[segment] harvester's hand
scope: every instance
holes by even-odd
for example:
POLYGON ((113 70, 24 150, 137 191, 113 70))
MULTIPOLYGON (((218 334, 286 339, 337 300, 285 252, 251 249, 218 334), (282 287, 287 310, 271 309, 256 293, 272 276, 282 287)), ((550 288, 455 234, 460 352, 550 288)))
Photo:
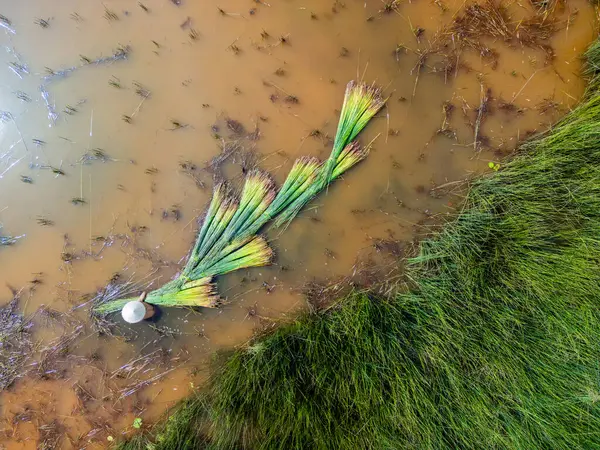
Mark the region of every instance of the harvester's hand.
POLYGON ((140 303, 141 302, 144 302, 147 296, 147 292, 143 291, 139 298, 140 303))

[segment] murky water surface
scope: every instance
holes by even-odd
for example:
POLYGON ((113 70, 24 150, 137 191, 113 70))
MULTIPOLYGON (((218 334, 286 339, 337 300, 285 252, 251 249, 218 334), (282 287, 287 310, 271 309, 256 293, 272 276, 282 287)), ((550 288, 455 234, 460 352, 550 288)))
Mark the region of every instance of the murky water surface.
POLYGON ((511 2, 507 6, 514 28, 544 14, 555 30, 543 44, 483 35, 476 42, 487 50, 462 48, 443 31, 466 12, 464 2, 442 1, 391 2, 303 0, 142 1, 74 1, 2 1, 0 13, 11 21, 0 29, 0 219, 4 235, 22 236, 14 246, 0 248, 0 296, 5 304, 19 291, 19 308, 33 321, 31 358, 25 364, 26 373, 1 395, 2 419, 0 440, 7 449, 50 448, 102 448, 122 434, 137 432, 131 425, 137 416, 147 425, 181 397, 202 385, 213 352, 244 344, 257 327, 270 326, 306 307, 305 287, 319 291, 319 282, 349 276, 367 285, 375 276, 362 270, 371 260, 379 264, 377 274, 393 272, 394 263, 437 216, 447 214, 460 199, 449 192, 474 172, 489 170, 529 135, 546 129, 577 102, 585 87, 579 74, 581 53, 595 35, 595 11, 583 0, 571 1, 548 13, 542 4, 511 2), (198 218, 210 197, 215 175, 237 180, 255 164, 282 181, 296 156, 328 156, 346 82, 358 78, 377 82, 391 98, 361 139, 366 143, 375 138, 371 155, 315 201, 283 234, 270 234, 278 259, 274 266, 222 276, 218 285, 227 302, 220 310, 165 310, 160 321, 125 330, 125 337, 100 336, 90 325, 86 301, 115 277, 159 285, 174 276, 194 239, 198 218), (118 52, 129 45, 128 59, 121 59, 118 52), (556 56, 549 62, 549 45, 556 56))

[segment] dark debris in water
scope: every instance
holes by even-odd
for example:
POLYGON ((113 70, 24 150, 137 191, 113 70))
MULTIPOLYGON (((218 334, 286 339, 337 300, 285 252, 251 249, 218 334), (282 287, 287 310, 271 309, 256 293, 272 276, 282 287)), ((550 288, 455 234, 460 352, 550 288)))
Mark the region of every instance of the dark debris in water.
POLYGON ((29 331, 32 325, 30 321, 26 320, 18 308, 19 304, 18 294, 6 305, 0 308, 0 392, 10 387, 15 380, 23 375, 25 371, 25 363, 32 351, 32 343, 29 331))
POLYGON ((85 164, 89 164, 95 161, 104 162, 102 163, 117 161, 110 157, 103 149, 99 148, 95 148, 87 152, 80 158, 78 162, 85 164))
MULTIPOLYGON (((38 377, 45 380, 60 379, 64 378, 72 365, 74 359, 79 358, 71 353, 76 346, 85 330, 84 325, 78 324, 65 315, 59 315, 53 319, 51 315, 46 317, 57 322, 62 321, 55 324, 63 327, 63 334, 54 339, 41 349, 38 359, 32 366, 35 368, 35 372, 38 377)), ((49 311, 50 315, 57 312, 49 311)))
POLYGON ((178 221, 181 219, 182 215, 179 205, 174 205, 167 209, 163 209, 161 215, 163 220, 168 220, 170 219, 174 221, 178 221))
POLYGON ((34 23, 42 28, 47 28, 50 26, 50 22, 51 18, 45 19, 39 18, 35 20, 34 23))
POLYGON ((225 120, 228 128, 233 134, 238 135, 242 135, 245 133, 245 129, 242 123, 234 119, 228 118, 225 120))
POLYGON ((60 448, 61 439, 65 434, 65 426, 56 419, 48 423, 41 425, 38 429, 40 434, 39 439, 39 443, 37 447, 40 450, 49 450, 53 449, 60 448))
POLYGON ((194 182, 199 189, 205 189, 205 184, 200 177, 198 167, 194 162, 188 160, 184 160, 179 163, 180 172, 192 178, 194 182))

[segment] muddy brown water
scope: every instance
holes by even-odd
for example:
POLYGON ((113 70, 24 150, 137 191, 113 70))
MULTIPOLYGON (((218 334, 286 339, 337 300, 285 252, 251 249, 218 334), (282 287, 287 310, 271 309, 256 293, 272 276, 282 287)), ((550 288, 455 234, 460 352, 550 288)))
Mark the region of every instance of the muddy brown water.
MULTIPOLYGON (((585 86, 579 75, 581 54, 596 34, 596 15, 586 1, 574 0, 557 9, 560 28, 548 42, 557 56, 547 65, 544 51, 482 37, 498 53, 497 66, 469 49, 460 53, 460 69, 444 72, 432 57, 417 71, 419 55, 434 45, 436 34, 465 10, 464 2, 405 2, 386 14, 383 1, 194 1, 144 0, 145 12, 136 1, 1 2, 0 13, 10 19, 14 34, 0 28, 0 110, 10 113, 0 125, 0 219, 3 234, 22 236, 14 246, 0 248, 0 297, 8 302, 14 289, 21 291, 20 309, 34 321, 33 336, 36 350, 24 368, 27 372, 0 396, 3 415, 0 440, 6 449, 53 448, 104 448, 114 439, 137 432, 132 425, 138 416, 146 427, 177 400, 202 385, 213 352, 247 343, 256 327, 271 326, 308 307, 302 288, 311 282, 356 275, 362 261, 375 259, 389 271, 398 255, 439 216, 447 215, 461 199, 448 193, 458 182, 499 162, 530 134, 545 130, 579 100, 585 86), (269 233, 278 257, 275 265, 232 274, 219 279, 219 290, 228 301, 220 310, 165 310, 159 322, 140 325, 126 332, 127 338, 97 336, 88 319, 86 300, 114 276, 159 285, 176 273, 194 238, 198 219, 209 199, 215 171, 205 169, 217 157, 237 146, 218 171, 235 181, 254 163, 281 182, 295 158, 304 155, 327 157, 347 81, 359 78, 379 84, 391 98, 361 138, 366 143, 375 138, 371 155, 308 207, 284 233, 269 233), (120 46, 130 46, 129 58, 80 68, 46 83, 50 103, 59 115, 54 124, 39 89, 48 68, 58 71, 112 54, 120 46), (475 124, 488 89, 491 98, 476 137, 475 124), (149 91, 147 99, 136 93, 136 83, 149 91), (444 102, 455 106, 445 121, 444 102), (501 108, 502 102, 515 104, 514 109, 501 108)), ((507 6, 515 23, 534 14, 529 2, 512 2, 507 6)))

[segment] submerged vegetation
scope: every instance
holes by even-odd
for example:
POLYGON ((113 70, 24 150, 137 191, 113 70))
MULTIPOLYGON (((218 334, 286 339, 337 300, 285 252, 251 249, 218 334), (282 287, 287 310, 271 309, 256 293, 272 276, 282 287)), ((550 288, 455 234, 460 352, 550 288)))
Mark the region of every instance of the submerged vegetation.
POLYGON ((463 209, 439 234, 421 244, 419 254, 410 261, 407 276, 411 289, 390 299, 377 298, 367 293, 356 293, 323 312, 304 316, 234 353, 216 372, 205 392, 182 403, 157 430, 152 444, 143 435, 120 445, 120 449, 223 449, 492 448, 596 448, 600 446, 600 384, 598 377, 600 329, 600 119, 600 45, 597 41, 588 52, 590 87, 584 102, 545 135, 522 146, 516 158, 472 184, 463 209))
MULTIPOLYGON (((350 82, 347 88, 332 152, 328 160, 322 164, 315 158, 300 158, 294 164, 281 189, 277 190, 273 181, 266 173, 254 170, 247 175, 239 198, 233 195, 224 183, 217 185, 190 256, 184 268, 177 278, 147 295, 146 300, 150 304, 175 307, 194 306, 213 307, 220 299, 213 281, 213 277, 244 268, 264 266, 271 262, 273 253, 265 239, 256 233, 273 218, 275 227, 285 225, 311 200, 330 183, 367 156, 369 147, 363 148, 354 140, 383 105, 385 101, 377 88, 361 83, 350 82)), ((138 298, 132 298, 104 301, 101 296, 93 309, 96 314, 104 315, 121 310, 126 303, 138 298)))

